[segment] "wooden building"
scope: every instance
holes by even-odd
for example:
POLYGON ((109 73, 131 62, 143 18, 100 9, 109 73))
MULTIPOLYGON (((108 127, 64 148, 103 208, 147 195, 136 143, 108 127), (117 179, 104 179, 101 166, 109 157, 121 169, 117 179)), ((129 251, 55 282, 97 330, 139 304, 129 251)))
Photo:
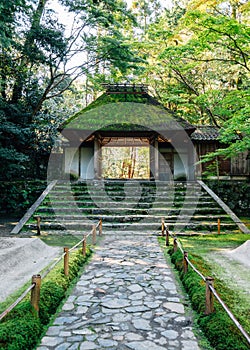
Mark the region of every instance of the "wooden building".
POLYGON ((61 132, 67 140, 64 149, 64 173, 74 173, 80 180, 93 179, 111 178, 120 179, 139 179, 178 180, 182 179, 193 180, 198 177, 208 169, 212 174, 214 170, 214 175, 233 176, 249 176, 249 161, 246 154, 240 154, 234 160, 225 160, 219 159, 215 166, 215 172, 212 164, 199 164, 198 161, 202 155, 215 150, 220 145, 218 141, 218 129, 210 126, 195 126, 174 114, 163 106, 149 94, 147 86, 126 84, 112 84, 105 86, 106 92, 85 108, 70 118, 62 127, 61 132))

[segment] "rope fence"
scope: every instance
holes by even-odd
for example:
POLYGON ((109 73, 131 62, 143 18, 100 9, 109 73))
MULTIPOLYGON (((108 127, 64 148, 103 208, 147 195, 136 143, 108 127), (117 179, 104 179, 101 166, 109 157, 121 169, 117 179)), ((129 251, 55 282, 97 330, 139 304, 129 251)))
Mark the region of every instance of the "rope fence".
POLYGON ((32 278, 31 285, 23 292, 21 296, 12 303, 5 311, 0 314, 0 321, 14 309, 28 294, 31 290, 31 296, 30 301, 33 307, 39 312, 40 288, 41 290, 41 280, 45 278, 62 259, 64 259, 64 273, 66 277, 69 273, 69 253, 76 249, 82 244, 82 253, 84 257, 86 256, 87 244, 87 238, 92 234, 92 244, 95 245, 96 243, 96 231, 99 227, 99 236, 103 235, 102 234, 102 220, 101 218, 97 224, 92 226, 91 231, 87 234, 76 244, 70 248, 64 247, 64 253, 59 256, 54 262, 45 272, 41 274, 33 275, 32 278))
POLYGON ((169 236, 171 236, 173 240, 173 248, 175 253, 179 248, 183 256, 183 270, 186 274, 189 266, 195 271, 206 284, 205 307, 205 314, 208 315, 214 312, 214 296, 223 308, 244 337, 250 345, 250 337, 249 335, 230 310, 220 297, 216 291, 214 287, 214 279, 211 277, 205 277, 193 264, 189 259, 187 251, 185 251, 176 236, 175 236, 169 231, 167 226, 165 225, 164 218, 162 218, 161 225, 161 235, 166 237, 166 246, 169 246, 169 236))

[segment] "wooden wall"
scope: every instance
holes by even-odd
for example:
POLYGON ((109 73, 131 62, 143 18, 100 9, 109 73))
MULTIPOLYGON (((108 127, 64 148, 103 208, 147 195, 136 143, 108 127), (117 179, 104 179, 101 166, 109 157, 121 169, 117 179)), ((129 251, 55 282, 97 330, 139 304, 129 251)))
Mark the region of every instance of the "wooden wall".
MULTIPOLYGON (((247 159, 248 152, 243 152, 245 153, 240 153, 235 157, 231 159, 226 159, 218 156, 219 175, 248 176, 250 171, 249 167, 250 159, 247 159)), ((215 151, 217 148, 222 147, 218 142, 213 142, 211 141, 207 142, 203 142, 197 143, 196 147, 199 158, 202 156, 215 151)), ((201 168, 202 173, 206 172, 210 168, 212 168, 213 161, 210 162, 202 163, 201 168)))

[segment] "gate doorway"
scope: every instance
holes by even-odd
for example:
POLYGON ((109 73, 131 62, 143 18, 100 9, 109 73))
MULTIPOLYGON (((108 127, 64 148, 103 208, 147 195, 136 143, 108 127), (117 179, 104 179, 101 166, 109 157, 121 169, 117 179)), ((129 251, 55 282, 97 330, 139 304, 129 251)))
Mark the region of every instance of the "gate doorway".
POLYGON ((120 147, 114 146, 102 146, 102 177, 106 179, 149 179, 150 175, 150 155, 149 146, 124 146, 120 147))

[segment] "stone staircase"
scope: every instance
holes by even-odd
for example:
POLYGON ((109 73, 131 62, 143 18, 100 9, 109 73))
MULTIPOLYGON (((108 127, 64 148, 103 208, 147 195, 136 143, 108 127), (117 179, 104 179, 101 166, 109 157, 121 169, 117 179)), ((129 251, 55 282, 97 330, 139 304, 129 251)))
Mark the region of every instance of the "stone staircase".
POLYGON ((217 232, 217 222, 219 217, 221 221, 221 231, 230 232, 238 230, 237 226, 218 204, 205 192, 197 182, 178 182, 150 181, 108 181, 92 181, 68 183, 59 182, 53 189, 23 228, 22 233, 36 230, 36 217, 41 217, 41 231, 49 233, 71 233, 78 234, 87 233, 91 228, 101 217, 103 221, 103 232, 108 233, 117 230, 140 234, 146 231, 160 232, 162 217, 171 232, 191 234, 196 233, 208 233, 217 232))

